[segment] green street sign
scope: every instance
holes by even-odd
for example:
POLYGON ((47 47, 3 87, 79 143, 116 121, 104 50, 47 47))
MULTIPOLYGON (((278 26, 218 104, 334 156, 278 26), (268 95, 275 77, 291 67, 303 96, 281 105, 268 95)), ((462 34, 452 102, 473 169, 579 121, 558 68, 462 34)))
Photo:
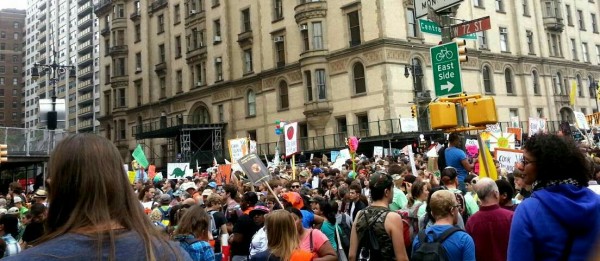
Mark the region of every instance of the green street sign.
POLYGON ((459 94, 463 92, 462 83, 460 64, 459 60, 458 45, 454 42, 444 44, 430 48, 430 57, 433 70, 435 93, 437 97, 449 96, 459 94))
MULTIPOLYGON (((419 23, 421 32, 436 35, 441 35, 441 28, 434 22, 424 19, 419 19, 419 23)), ((461 38, 471 40, 477 40, 477 36, 474 32, 473 34, 469 34, 459 37, 461 38)))

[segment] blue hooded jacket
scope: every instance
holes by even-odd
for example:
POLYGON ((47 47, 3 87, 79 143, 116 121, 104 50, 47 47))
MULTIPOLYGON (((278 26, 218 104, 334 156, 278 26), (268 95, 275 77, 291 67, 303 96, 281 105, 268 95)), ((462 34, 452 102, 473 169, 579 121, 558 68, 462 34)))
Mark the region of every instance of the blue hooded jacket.
POLYGON ((535 191, 532 196, 521 203, 514 214, 510 234, 508 252, 508 260, 587 260, 588 256, 593 249, 600 235, 600 196, 587 188, 566 184, 562 184, 535 191))

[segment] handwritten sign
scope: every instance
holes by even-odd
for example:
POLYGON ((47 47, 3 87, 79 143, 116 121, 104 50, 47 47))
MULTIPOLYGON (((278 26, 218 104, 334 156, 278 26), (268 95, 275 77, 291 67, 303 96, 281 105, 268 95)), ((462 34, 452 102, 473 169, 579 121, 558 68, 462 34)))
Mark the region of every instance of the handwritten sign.
POLYGON ((248 140, 245 138, 241 138, 237 139, 232 139, 228 141, 229 148, 231 160, 232 160, 232 163, 236 163, 240 158, 248 154, 248 140))
POLYGON ((374 152, 373 150, 373 154, 374 158, 376 156, 382 157, 383 156, 384 148, 381 146, 374 146, 373 148, 374 152))
POLYGON ((545 119, 529 117, 529 123, 528 136, 530 137, 541 132, 543 133, 546 132, 546 121, 545 119))
POLYGON ((508 149, 496 148, 495 153, 495 159, 499 161, 500 167, 506 169, 508 173, 510 173, 514 172, 515 164, 522 161, 523 157, 523 151, 519 150, 508 149))
POLYGON ((250 153, 257 153, 257 145, 256 141, 252 140, 250 140, 250 153))
POLYGON ((500 125, 498 124, 489 124, 487 125, 486 126, 486 131, 494 133, 496 132, 500 132, 502 131, 500 125))

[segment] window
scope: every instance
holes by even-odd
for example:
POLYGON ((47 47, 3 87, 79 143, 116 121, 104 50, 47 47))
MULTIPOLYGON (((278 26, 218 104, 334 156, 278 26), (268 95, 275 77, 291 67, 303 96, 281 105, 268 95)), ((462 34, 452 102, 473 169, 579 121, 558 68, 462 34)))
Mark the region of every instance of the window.
POLYGON ((576 40, 573 38, 571 38, 570 41, 571 45, 572 57, 573 60, 578 60, 578 58, 576 46, 577 46, 576 44, 576 40))
POLYGON ((503 0, 495 0, 496 10, 498 12, 504 12, 504 5, 503 0))
POLYGON ((549 35, 549 41, 550 55, 556 57, 561 57, 563 56, 562 52, 562 48, 561 39, 559 34, 552 33, 550 34, 549 35))
MULTIPOLYGON (((4 54, 0 54, 0 61, 5 61, 5 55, 4 54)), ((13 61, 14 63, 14 60, 13 61)))
POLYGON ((513 118, 514 117, 518 117, 518 109, 514 108, 510 108, 509 111, 509 117, 513 118))
POLYGON ((368 115, 366 114, 362 114, 364 115, 357 115, 357 120, 359 131, 361 137, 367 137, 369 134, 369 128, 368 115))
POLYGON ((13 66, 13 68, 12 72, 14 73, 18 73, 19 71, 18 66, 13 66))
POLYGON ((114 12, 115 18, 123 18, 125 17, 125 13, 124 6, 123 4, 116 4, 114 8, 114 12))
POLYGON ((212 7, 215 7, 219 5, 220 4, 220 0, 212 0, 212 7))
POLYGON ((482 31, 477 33, 478 37, 479 48, 482 49, 488 49, 487 37, 487 33, 486 31, 482 31))
POLYGON ((167 94, 166 87, 166 81, 165 77, 161 77, 159 80, 160 90, 160 98, 166 98, 166 92, 167 94))
POLYGON ((13 63, 15 63, 19 62, 18 56, 17 55, 13 55, 12 58, 13 63))
POLYGON ((586 30, 585 27, 585 22, 583 16, 582 10, 577 10, 577 16, 579 27, 580 30, 584 31, 586 30))
POLYGON ((215 57, 215 68, 216 78, 216 82, 224 80, 223 79, 222 66, 221 57, 217 57, 216 59, 215 57))
POLYGON ((253 90, 249 90, 247 93, 247 110, 248 116, 256 116, 256 98, 255 94, 253 90))
POLYGON ((515 94, 514 91, 512 71, 508 68, 506 68, 505 71, 505 78, 506 88, 507 94, 515 94))
POLYGON ((123 140, 126 139, 126 120, 122 119, 123 120, 119 120, 119 134, 118 138, 119 140, 123 140))
MULTIPOLYGON (((571 9, 570 5, 566 5, 565 8, 566 6, 567 23, 569 26, 573 26, 573 21, 572 16, 571 9)), ((546 2, 547 7, 546 7, 548 10, 548 6, 550 3, 550 9, 551 7, 551 3, 546 2)), ((547 15, 550 16, 555 16, 553 15, 547 15)))
POLYGON ((5 73, 5 67, 4 66, 0 66, 0 73, 5 73))
POLYGON ((358 11, 354 11, 347 14, 348 20, 349 29, 350 37, 350 46, 355 46, 360 44, 361 42, 360 27, 360 18, 359 13, 358 11))
POLYGON ((135 41, 136 43, 140 41, 141 41, 141 28, 140 24, 136 24, 135 27, 135 41))
POLYGON ((580 75, 576 75, 577 92, 579 97, 584 97, 583 89, 581 76, 580 75))
POLYGON ((533 39, 533 32, 529 30, 526 31, 527 42, 528 46, 529 54, 535 54, 533 39))
POLYGON ((473 3, 475 7, 485 8, 484 7, 484 0, 473 0, 473 3))
POLYGON ((143 96, 141 80, 137 80, 139 81, 135 81, 134 83, 136 94, 136 102, 137 106, 141 106, 142 104, 142 94, 143 96))
POLYGON ((598 33, 598 28, 596 15, 592 13, 591 16, 592 29, 593 33, 598 33))
POLYGON ((597 83, 595 82, 594 81, 592 76, 590 75, 589 75, 587 80, 588 84, 589 91, 590 95, 590 98, 596 98, 597 96, 597 83))
POLYGON ((18 29, 20 27, 20 23, 19 22, 15 22, 14 21, 13 26, 14 29, 18 29))
POLYGON ((214 20, 213 24, 214 30, 213 28, 214 32, 214 36, 216 36, 220 37, 221 35, 221 28, 220 19, 216 19, 218 20, 214 20))
POLYGON ((252 73, 253 72, 252 49, 248 49, 243 51, 244 61, 244 74, 252 73))
POLYGON ((538 72, 535 70, 533 70, 532 73, 532 79, 533 93, 536 95, 540 95, 539 80, 538 72))
POLYGON ((359 62, 358 62, 354 64, 353 69, 354 92, 356 94, 366 93, 366 89, 365 76, 364 66, 359 62))
POLYGON ((284 0, 273 0, 273 9, 274 7, 273 14, 273 20, 283 19, 283 12, 282 1, 284 0))
POLYGON ((309 37, 308 28, 307 24, 302 24, 301 27, 301 33, 303 41, 304 51, 308 51, 309 49, 309 37))
MULTIPOLYGON (((13 85, 16 86, 18 85, 18 78, 13 78, 13 85)), ((15 91, 14 89, 13 91, 15 91)), ((14 95, 16 95, 15 93, 14 95)))
POLYGON ((523 15, 525 16, 529 16, 529 11, 528 0, 522 0, 523 11, 523 15))
POLYGON ((181 5, 178 4, 174 5, 174 24, 180 23, 181 21, 181 15, 180 6, 181 5))
POLYGON ((555 94, 562 95, 566 95, 566 91, 564 94, 563 92, 562 79, 562 77, 560 73, 557 73, 553 79, 553 85, 555 89, 555 94))
POLYGON ((106 65, 105 68, 105 84, 109 84, 110 82, 110 65, 106 65))
POLYGON ((600 45, 596 45, 595 48, 596 46, 596 59, 598 64, 600 64, 600 45))
POLYGON ((285 45, 284 38, 283 36, 279 36, 278 41, 275 42, 276 59, 277 67, 281 67, 285 65, 286 58, 285 51, 285 45))
POLYGON ((305 81, 307 94, 307 101, 313 101, 313 94, 312 83, 312 79, 311 72, 309 71, 305 71, 304 74, 305 81))
POLYGON ((286 82, 285 81, 281 81, 279 85, 279 93, 280 109, 285 109, 289 108, 289 103, 288 86, 286 82))
POLYGON ((492 94, 493 92, 491 78, 491 71, 490 67, 486 65, 486 66, 483 67, 482 72, 484 86, 484 90, 486 94, 492 94))
POLYGON ((218 118, 219 122, 225 122, 224 111, 224 106, 223 104, 219 104, 218 107, 218 118))
POLYGON ((0 43, 0 50, 5 50, 6 46, 6 44, 4 43, 0 43))
POLYGON ((16 40, 18 40, 19 36, 19 33, 15 32, 13 35, 13 39, 16 40))
POLYGON ((135 60, 136 72, 141 72, 142 70, 142 60, 141 53, 139 52, 135 54, 135 60))
POLYGON ((323 40, 322 23, 320 22, 314 22, 312 23, 313 29, 313 49, 318 50, 323 49, 323 40))
POLYGON ((117 102, 118 102, 117 106, 120 107, 126 107, 126 89, 124 88, 119 88, 117 91, 117 102))
MULTIPOLYGON (((5 78, 4 77, 0 77, 0 85, 4 85, 5 83, 5 78)), ((4 89, 0 89, 2 92, 2 94, 3 94, 4 89)), ((4 96, 2 95, 1 95, 0 96, 4 96)))
POLYGON ((176 70, 176 78, 177 84, 176 82, 177 91, 178 93, 183 91, 183 79, 182 70, 178 70, 177 72, 176 70))
POLYGON ((176 36, 175 39, 175 58, 178 58, 182 56, 181 36, 176 36))
POLYGON ((163 16, 162 14, 157 16, 157 30, 158 34, 163 33, 164 31, 164 14, 163 16))
POLYGON ((6 32, 2 31, 1 33, 0 31, 0 38, 2 38, 2 39, 6 38, 6 32))
POLYGON ((318 99, 321 100, 325 100, 327 99, 326 86, 325 69, 316 69, 315 72, 316 84, 318 95, 318 99))
POLYGON ((499 28, 500 36, 500 48, 502 52, 509 52, 509 48, 508 35, 507 28, 501 27, 499 28))
POLYGON ((252 31, 251 26, 251 19, 250 14, 250 10, 249 8, 242 11, 242 32, 248 32, 252 31))
POLYGON ((159 47, 159 59, 160 63, 165 63, 166 59, 165 54, 166 56, 165 52, 165 48, 164 44, 160 44, 159 47))
POLYGON ((583 61, 587 63, 590 62, 589 54, 588 49, 588 44, 584 42, 582 42, 582 49, 583 61))

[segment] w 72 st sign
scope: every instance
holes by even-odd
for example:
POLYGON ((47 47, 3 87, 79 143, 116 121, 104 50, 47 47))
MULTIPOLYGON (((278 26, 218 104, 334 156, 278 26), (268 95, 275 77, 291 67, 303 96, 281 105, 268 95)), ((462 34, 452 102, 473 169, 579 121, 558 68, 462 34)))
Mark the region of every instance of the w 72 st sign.
POLYGON ((454 25, 451 28, 452 37, 454 38, 463 36, 465 35, 483 31, 491 29, 491 20, 489 16, 484 17, 473 20, 469 21, 460 24, 454 25))

